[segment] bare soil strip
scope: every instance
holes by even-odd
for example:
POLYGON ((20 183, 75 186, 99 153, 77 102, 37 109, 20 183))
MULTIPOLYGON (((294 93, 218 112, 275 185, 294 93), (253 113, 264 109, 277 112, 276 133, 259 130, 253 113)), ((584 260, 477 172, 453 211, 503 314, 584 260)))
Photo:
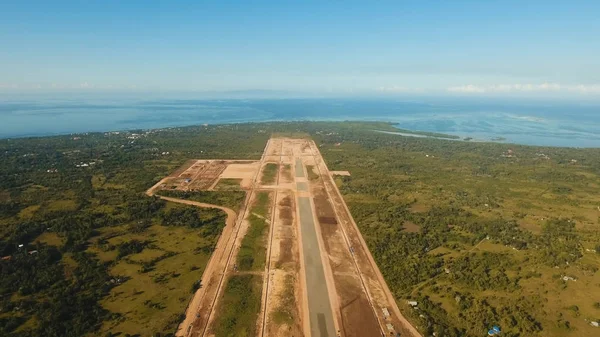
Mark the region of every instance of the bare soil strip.
POLYGON ((330 174, 334 176, 336 175, 341 176, 351 176, 350 172, 346 171, 330 171, 330 174))
POLYGON ((299 336, 304 336, 301 320, 301 311, 299 307, 299 299, 301 295, 298 276, 300 269, 298 246, 295 225, 295 200, 293 191, 288 188, 293 179, 291 175, 291 159, 282 155, 285 148, 285 139, 274 139, 270 146, 279 150, 267 150, 270 154, 281 154, 278 158, 279 170, 274 188, 276 189, 272 213, 270 239, 268 247, 268 257, 265 274, 265 280, 263 292, 262 325, 260 336, 278 337, 299 336))
MULTIPOLYGON (((261 306, 261 311, 262 323, 260 327, 258 335, 265 336, 265 332, 267 331, 267 327, 269 308, 269 300, 270 298, 269 293, 271 289, 270 284, 272 252, 273 237, 275 230, 275 220, 278 197, 277 191, 275 191, 272 204, 269 237, 269 241, 267 247, 267 261, 265 266, 262 301, 261 306)), ((277 163, 277 171, 274 179, 275 181, 275 185, 278 185, 280 179, 281 171, 279 167, 280 159, 277 163)), ((272 148, 280 148, 276 153, 280 155, 281 153, 281 148, 283 145, 283 141, 270 143, 272 148)), ((264 184, 264 175, 261 180, 264 184)))

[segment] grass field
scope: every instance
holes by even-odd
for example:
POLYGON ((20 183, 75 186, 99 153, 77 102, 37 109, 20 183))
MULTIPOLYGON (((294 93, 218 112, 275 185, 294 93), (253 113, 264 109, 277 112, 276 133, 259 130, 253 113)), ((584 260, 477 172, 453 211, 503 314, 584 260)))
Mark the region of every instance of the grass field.
POLYGON ((308 179, 312 181, 313 180, 315 180, 319 178, 319 174, 315 172, 315 166, 311 165, 306 165, 306 169, 308 174, 308 179))
MULTIPOLYGON (((107 332, 146 336, 153 336, 154 332, 164 334, 174 332, 193 294, 191 290, 194 282, 201 279, 202 273, 216 243, 216 236, 203 237, 200 230, 183 227, 167 227, 156 224, 149 227, 142 233, 131 233, 126 226, 108 228, 101 233, 96 243, 90 247, 90 251, 98 254, 100 260, 115 261, 109 271, 117 284, 101 302, 102 307, 110 311, 115 318, 104 323, 98 336, 104 336, 107 332), (141 252, 128 255, 122 258, 117 258, 117 246, 134 240, 151 242, 141 252)), ((166 210, 185 207, 172 203, 168 203, 166 210)))
POLYGON ((45 232, 36 239, 36 242, 40 242, 45 244, 52 245, 59 247, 63 245, 63 239, 59 237, 56 233, 50 232, 45 232))
POLYGON ((221 178, 215 187, 216 190, 223 191, 240 191, 241 189, 240 184, 242 180, 243 179, 225 178, 221 178))
MULTIPOLYGON (((258 315, 260 310, 262 289, 262 276, 258 274, 233 274, 229 279, 222 298, 219 302, 217 309, 217 314, 213 329, 216 337, 255 336, 258 315)), ((258 192, 251 206, 248 230, 242 242, 237 258, 238 272, 251 271, 261 271, 265 268, 266 252, 266 238, 269 224, 268 220, 271 197, 269 192, 258 192)))
POLYGON ((283 324, 292 325, 295 318, 296 304, 296 298, 294 293, 294 289, 295 277, 293 274, 286 274, 284 281, 284 288, 283 292, 279 295, 279 304, 277 308, 276 307, 272 314, 272 319, 278 324, 283 324))
POLYGON ((218 205, 230 208, 236 211, 240 208, 245 198, 246 194, 244 191, 236 191, 232 190, 222 191, 186 191, 164 190, 159 190, 156 194, 165 196, 207 203, 218 205))
POLYGON ((271 163, 266 163, 266 164, 263 169, 261 179, 261 184, 266 185, 270 185, 275 183, 279 166, 277 165, 279 164, 271 163))
POLYGON ((266 236, 268 232, 269 222, 269 210, 270 194, 267 192, 258 192, 253 205, 252 205, 248 219, 249 223, 249 228, 242 242, 237 258, 237 263, 239 271, 257 270, 261 270, 265 267, 266 253, 266 236))
POLYGON ((247 274, 245 275, 234 275, 229 278, 223 296, 220 301, 218 308, 219 312, 214 323, 214 333, 216 337, 254 337, 256 332, 258 315, 260 311, 262 287, 262 276, 247 274))

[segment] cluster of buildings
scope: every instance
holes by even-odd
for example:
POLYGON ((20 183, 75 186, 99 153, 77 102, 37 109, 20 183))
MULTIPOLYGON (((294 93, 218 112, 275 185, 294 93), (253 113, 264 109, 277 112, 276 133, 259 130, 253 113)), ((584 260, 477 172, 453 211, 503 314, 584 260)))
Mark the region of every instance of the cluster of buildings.
POLYGON ((77 167, 87 167, 95 165, 96 163, 97 162, 94 161, 87 163, 82 162, 79 164, 74 165, 77 167))

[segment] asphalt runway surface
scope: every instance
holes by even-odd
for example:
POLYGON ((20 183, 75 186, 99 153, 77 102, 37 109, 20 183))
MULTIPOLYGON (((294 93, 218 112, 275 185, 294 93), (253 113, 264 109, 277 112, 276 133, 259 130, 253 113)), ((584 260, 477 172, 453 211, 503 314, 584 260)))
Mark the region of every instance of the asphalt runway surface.
POLYGON ((298 197, 299 217, 302 235, 302 243, 304 259, 308 304, 310 327, 312 337, 335 337, 335 330, 331 306, 319 246, 314 220, 310 197, 298 197))

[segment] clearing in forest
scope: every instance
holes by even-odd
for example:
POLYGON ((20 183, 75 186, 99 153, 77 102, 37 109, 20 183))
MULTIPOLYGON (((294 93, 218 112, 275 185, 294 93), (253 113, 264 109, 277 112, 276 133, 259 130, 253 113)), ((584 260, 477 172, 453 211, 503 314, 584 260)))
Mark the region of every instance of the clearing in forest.
POLYGON ((198 206, 217 207, 225 201, 238 213, 223 231, 213 257, 202 278, 202 285, 188 309, 186 319, 177 332, 177 336, 301 336, 308 335, 316 337, 359 336, 376 336, 400 333, 404 336, 419 336, 415 329, 402 317, 350 214, 316 145, 312 140, 278 137, 269 140, 260 161, 202 160, 188 162, 186 167, 155 185, 149 194, 156 194, 169 200, 179 199, 183 202, 195 202, 198 206), (227 193, 238 193, 247 191, 243 203, 237 205, 227 193))

